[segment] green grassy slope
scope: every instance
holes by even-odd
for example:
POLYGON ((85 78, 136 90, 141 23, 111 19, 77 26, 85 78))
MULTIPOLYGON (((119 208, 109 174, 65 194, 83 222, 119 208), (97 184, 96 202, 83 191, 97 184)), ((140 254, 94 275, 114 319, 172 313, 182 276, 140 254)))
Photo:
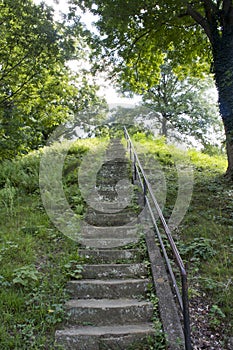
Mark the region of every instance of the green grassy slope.
MULTIPOLYGON (((64 290, 65 283, 72 276, 80 277, 82 260, 77 254, 77 244, 58 231, 50 221, 44 209, 40 196, 38 180, 40 158, 44 151, 40 150, 15 161, 6 161, 0 164, 0 307, 0 346, 1 350, 18 349, 54 349, 53 341, 54 331, 64 318, 63 307, 64 302, 68 297, 64 290)), ((208 311, 206 315, 214 332, 224 328, 226 335, 230 333, 230 324, 232 305, 232 246, 233 216, 232 212, 233 200, 233 186, 224 179, 226 160, 219 157, 210 157, 192 150, 186 153, 164 143, 163 139, 151 140, 138 134, 134 139, 140 154, 150 164, 153 159, 160 163, 167 183, 167 196, 164 214, 169 219, 177 194, 177 174, 174 159, 180 159, 183 163, 188 162, 193 166, 195 178, 192 200, 184 219, 175 234, 182 256, 188 264, 190 287, 190 296, 194 303, 201 298, 208 301, 208 311)), ((81 218, 85 211, 85 202, 81 195, 77 180, 77 170, 87 149, 94 149, 106 141, 99 139, 77 141, 69 151, 64 166, 63 186, 68 200, 73 210, 81 218)), ((62 145, 58 145, 57 152, 61 149, 62 145)))
MULTIPOLYGON (((77 243, 66 237, 56 229, 47 216, 41 200, 39 188, 39 169, 40 159, 45 150, 39 150, 15 161, 6 161, 0 164, 0 280, 0 350, 21 349, 54 349, 54 329, 64 319, 63 306, 64 302, 68 297, 64 290, 66 281, 72 277, 80 278, 81 261, 77 253, 77 243)), ((81 218, 85 210, 85 204, 78 187, 77 175, 78 169, 83 157, 87 150, 93 150, 101 144, 101 139, 97 140, 78 141, 70 148, 65 161, 63 171, 63 187, 68 201, 77 214, 81 218)), ((58 144, 54 148, 54 153, 59 152, 67 146, 58 144)))
MULTIPOLYGON (((233 184, 224 177, 227 164, 224 156, 210 156, 193 150, 181 151, 174 146, 165 144, 164 139, 151 140, 138 133, 133 139, 143 164, 153 173, 153 167, 158 169, 158 163, 166 179, 167 193, 164 214, 168 221, 174 207, 179 188, 176 162, 182 162, 184 166, 188 164, 193 169, 194 181, 191 202, 182 222, 173 234, 182 257, 187 264, 189 276, 189 281, 192 316, 194 324, 193 328, 204 326, 199 323, 199 319, 204 318, 209 327, 209 331, 221 337, 222 349, 227 349, 227 340, 232 334, 232 320, 233 298, 232 278, 233 272, 232 256, 233 250, 233 184)), ((201 337, 201 328, 199 332, 201 337)))

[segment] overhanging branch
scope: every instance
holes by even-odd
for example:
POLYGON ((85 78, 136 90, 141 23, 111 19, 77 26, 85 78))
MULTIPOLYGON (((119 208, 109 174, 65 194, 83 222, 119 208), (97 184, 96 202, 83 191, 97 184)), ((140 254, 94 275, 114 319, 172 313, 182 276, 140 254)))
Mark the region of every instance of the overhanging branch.
POLYGON ((149 34, 152 30, 153 29, 151 29, 147 30, 146 32, 144 32, 136 38, 135 39, 130 46, 129 52, 128 54, 129 56, 132 51, 136 43, 142 39, 144 37, 149 34))
POLYGON ((187 4, 187 14, 189 14, 204 30, 211 43, 213 44, 213 39, 211 29, 209 24, 207 20, 197 11, 191 6, 193 5, 187 4))

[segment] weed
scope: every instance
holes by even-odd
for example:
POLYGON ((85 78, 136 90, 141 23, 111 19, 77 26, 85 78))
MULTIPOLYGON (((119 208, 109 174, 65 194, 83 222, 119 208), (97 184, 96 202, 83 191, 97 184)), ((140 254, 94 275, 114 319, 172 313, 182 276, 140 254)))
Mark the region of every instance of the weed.
POLYGON ((214 240, 211 240, 204 237, 197 237, 199 238, 194 238, 191 242, 184 244, 180 242, 178 244, 181 255, 187 260, 194 262, 199 262, 203 260, 206 261, 216 255, 216 250, 212 247, 215 242, 214 240))
POLYGON ((69 262, 64 265, 64 271, 66 276, 71 278, 74 279, 81 279, 82 277, 83 266, 79 264, 78 265, 76 260, 70 260, 69 262))
POLYGON ((12 281, 13 285, 20 286, 22 286, 28 289, 28 288, 32 288, 38 281, 39 283, 39 274, 35 267, 31 265, 27 266, 25 266, 18 268, 13 271, 13 279, 12 281))
POLYGON ((222 323, 223 319, 225 319, 226 316, 225 315, 219 307, 218 305, 212 305, 209 312, 210 320, 210 324, 214 327, 218 326, 222 323))
POLYGON ((13 217, 15 214, 15 202, 17 191, 15 187, 13 186, 12 185, 10 180, 8 179, 7 179, 3 189, 0 190, 0 200, 5 207, 6 211, 8 216, 13 217))

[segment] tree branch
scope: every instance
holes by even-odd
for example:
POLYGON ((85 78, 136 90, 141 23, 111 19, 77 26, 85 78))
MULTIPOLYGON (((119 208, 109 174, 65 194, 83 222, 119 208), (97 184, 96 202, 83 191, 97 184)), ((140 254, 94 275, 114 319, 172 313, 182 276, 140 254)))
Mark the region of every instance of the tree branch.
POLYGON ((189 4, 187 4, 187 13, 200 25, 204 30, 211 43, 213 44, 213 39, 212 34, 208 21, 197 11, 189 4))
POLYGON ((33 79, 36 74, 36 73, 34 74, 22 83, 20 87, 13 92, 12 93, 12 94, 6 97, 2 100, 0 101, 0 105, 4 105, 5 102, 9 100, 20 92, 24 87, 26 85, 33 79))
POLYGON ((10 74, 16 67, 20 66, 21 63, 28 57, 29 53, 26 54, 14 65, 7 71, 7 69, 4 70, 2 76, 0 77, 0 81, 4 79, 5 77, 6 76, 10 74))
POLYGON ((137 42, 145 36, 149 34, 152 30, 153 29, 150 29, 140 35, 136 38, 135 39, 130 46, 130 48, 128 54, 129 56, 131 52, 132 52, 133 48, 137 42))
POLYGON ((25 86, 37 75, 36 62, 30 70, 28 74, 28 78, 24 80, 18 88, 9 95, 5 97, 0 101, 0 105, 2 105, 7 101, 9 100, 16 95, 21 91, 22 91, 25 86), (33 74, 30 73, 33 72, 33 74))

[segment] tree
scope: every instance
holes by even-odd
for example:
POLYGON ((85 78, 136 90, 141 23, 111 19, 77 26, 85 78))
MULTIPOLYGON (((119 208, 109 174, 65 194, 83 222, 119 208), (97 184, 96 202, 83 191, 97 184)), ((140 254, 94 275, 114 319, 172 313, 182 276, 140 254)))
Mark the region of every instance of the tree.
POLYGON ((80 71, 74 75, 65 63, 70 59, 83 57, 83 50, 84 44, 82 28, 78 19, 70 23, 54 23, 53 18, 53 10, 43 4, 37 6, 30 0, 0 0, 0 113, 0 158, 10 158, 38 147, 44 145, 49 136, 56 126, 71 118, 81 110, 98 101, 96 94, 97 87, 88 83, 88 76, 80 71))
MULTIPOLYGON (((225 130, 228 161, 228 167, 227 174, 233 178, 233 50, 233 5, 232 0, 209 0, 195 1, 175 0, 164 1, 120 0, 116 1, 108 0, 82 0, 83 7, 89 9, 98 16, 96 24, 102 36, 99 40, 105 49, 105 62, 114 66, 114 73, 120 73, 121 79, 129 84, 134 91, 144 91, 154 85, 159 78, 160 67, 164 60, 164 56, 171 60, 174 72, 180 75, 197 75, 212 68, 219 97, 219 107, 225 130)), ((72 0, 73 3, 81 3, 76 0, 72 0)))
POLYGON ((190 140, 191 135, 197 142, 201 143, 204 147, 210 144, 218 145, 221 135, 221 124, 217 106, 210 97, 211 90, 214 90, 214 83, 210 75, 203 79, 188 77, 180 81, 173 72, 170 64, 166 63, 161 66, 161 77, 159 83, 150 89, 143 96, 144 106, 157 113, 151 115, 150 120, 155 119, 156 125, 160 130, 160 134, 170 138, 174 138, 180 140, 185 139, 190 140), (215 138, 212 137, 215 133, 215 138))

